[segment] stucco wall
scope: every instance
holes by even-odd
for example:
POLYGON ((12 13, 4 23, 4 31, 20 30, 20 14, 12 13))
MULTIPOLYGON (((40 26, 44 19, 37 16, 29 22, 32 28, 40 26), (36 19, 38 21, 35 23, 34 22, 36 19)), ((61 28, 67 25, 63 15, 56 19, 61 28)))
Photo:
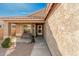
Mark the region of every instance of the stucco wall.
POLYGON ((3 38, 3 29, 0 28, 0 40, 4 39, 3 38))
MULTIPOLYGON (((56 46, 52 44, 56 44, 57 44, 58 48, 62 55, 79 55, 79 4, 62 4, 53 12, 55 13, 52 13, 46 21, 45 26, 47 22, 48 23, 47 28, 49 24, 50 30, 47 31, 50 32, 51 30, 52 36, 53 37, 54 37, 56 42, 57 43, 54 43, 53 38, 49 39, 50 36, 51 38, 51 35, 49 35, 49 37, 48 34, 49 33, 45 33, 45 35, 47 35, 48 36, 48 39, 47 36, 46 38, 48 45, 52 53, 54 52, 52 52, 54 48, 50 48, 56 46)), ((47 30, 46 28, 45 30, 47 30)), ((56 47, 55 48, 56 50, 56 47)))
POLYGON ((56 41, 53 36, 53 34, 47 21, 44 25, 44 37, 46 40, 47 44, 52 56, 60 56, 61 54, 58 48, 56 41))
POLYGON ((3 23, 4 25, 3 21, 0 21, 0 27, 1 25, 0 30, 0 41, 3 40, 3 23))
POLYGON ((16 24, 16 36, 21 36, 23 32, 21 31, 23 31, 22 28, 21 24, 16 24))
POLYGON ((16 36, 16 27, 15 29, 11 29, 11 36, 16 36))

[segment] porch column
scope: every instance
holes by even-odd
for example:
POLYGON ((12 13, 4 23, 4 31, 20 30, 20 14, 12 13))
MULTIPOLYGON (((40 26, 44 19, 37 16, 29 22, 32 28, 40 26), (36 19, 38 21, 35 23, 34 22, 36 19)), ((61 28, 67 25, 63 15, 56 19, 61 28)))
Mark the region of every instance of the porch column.
POLYGON ((33 24, 33 30, 32 28, 33 34, 35 37, 36 35, 36 24, 33 24))
POLYGON ((4 22, 4 32, 3 36, 4 34, 3 38, 6 39, 4 38, 8 37, 8 36, 9 32, 8 34, 9 30, 8 32, 8 26, 9 26, 8 22, 4 22))

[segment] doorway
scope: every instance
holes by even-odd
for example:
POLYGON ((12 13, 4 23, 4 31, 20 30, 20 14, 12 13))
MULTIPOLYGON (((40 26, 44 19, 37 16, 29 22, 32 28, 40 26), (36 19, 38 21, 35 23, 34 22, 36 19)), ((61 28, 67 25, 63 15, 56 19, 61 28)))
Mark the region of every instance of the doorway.
POLYGON ((43 35, 43 25, 41 24, 39 25, 37 25, 37 34, 38 36, 43 35))
POLYGON ((30 24, 23 24, 23 33, 32 33, 32 25, 30 24))

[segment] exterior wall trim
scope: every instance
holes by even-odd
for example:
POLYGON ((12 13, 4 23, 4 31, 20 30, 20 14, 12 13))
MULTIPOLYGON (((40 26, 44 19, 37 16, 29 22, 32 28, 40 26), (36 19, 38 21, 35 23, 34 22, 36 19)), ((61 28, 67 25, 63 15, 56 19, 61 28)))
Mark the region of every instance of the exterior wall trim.
POLYGON ((52 14, 52 10, 53 12, 62 4, 60 3, 54 3, 50 6, 50 10, 49 10, 47 15, 46 16, 44 20, 48 20, 46 19, 52 14))

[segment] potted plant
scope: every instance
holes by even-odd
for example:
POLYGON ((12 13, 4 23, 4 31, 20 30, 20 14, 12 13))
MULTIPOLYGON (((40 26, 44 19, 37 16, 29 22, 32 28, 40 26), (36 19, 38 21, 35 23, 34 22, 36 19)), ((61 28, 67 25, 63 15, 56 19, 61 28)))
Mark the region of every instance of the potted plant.
POLYGON ((4 48, 8 48, 11 47, 12 43, 11 44, 11 39, 9 37, 5 38, 6 39, 2 42, 1 46, 4 48))

